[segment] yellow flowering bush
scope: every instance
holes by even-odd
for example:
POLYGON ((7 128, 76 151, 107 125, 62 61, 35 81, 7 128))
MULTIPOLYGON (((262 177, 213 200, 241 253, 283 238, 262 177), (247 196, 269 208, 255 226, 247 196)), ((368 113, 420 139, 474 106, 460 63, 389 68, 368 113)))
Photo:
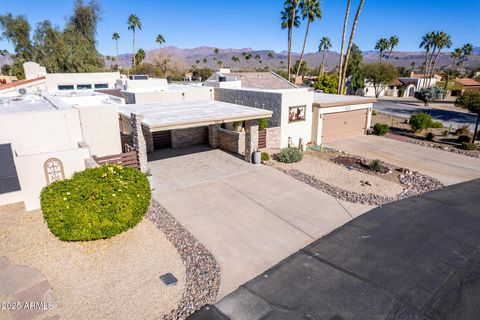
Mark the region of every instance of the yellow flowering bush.
POLYGON ((75 173, 71 179, 54 182, 42 190, 41 197, 41 206, 44 218, 51 231, 59 238, 66 241, 82 241, 109 238, 136 226, 142 219, 149 207, 151 192, 148 180, 145 175, 136 169, 124 167, 120 165, 104 165, 104 166, 75 173))

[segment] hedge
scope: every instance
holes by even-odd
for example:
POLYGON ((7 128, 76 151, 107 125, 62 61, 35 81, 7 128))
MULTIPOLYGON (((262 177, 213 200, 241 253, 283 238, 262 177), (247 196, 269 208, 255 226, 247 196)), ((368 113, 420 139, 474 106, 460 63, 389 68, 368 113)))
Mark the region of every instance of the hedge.
POLYGON ((148 180, 145 175, 136 169, 124 167, 120 165, 104 165, 104 166, 75 173, 71 179, 55 182, 43 189, 41 195, 41 207, 44 218, 50 230, 59 238, 66 241, 82 241, 109 238, 136 226, 142 219, 149 207, 151 192, 148 180))

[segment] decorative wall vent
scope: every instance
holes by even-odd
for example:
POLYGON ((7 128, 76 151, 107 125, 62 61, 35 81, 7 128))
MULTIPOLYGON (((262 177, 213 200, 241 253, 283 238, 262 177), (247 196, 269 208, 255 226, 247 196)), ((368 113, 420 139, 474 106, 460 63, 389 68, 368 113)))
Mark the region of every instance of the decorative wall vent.
POLYGON ((44 169, 47 182, 47 184, 50 184, 56 181, 63 180, 65 177, 63 165, 61 161, 62 160, 60 160, 56 158, 51 158, 47 160, 46 160, 44 164, 44 169))

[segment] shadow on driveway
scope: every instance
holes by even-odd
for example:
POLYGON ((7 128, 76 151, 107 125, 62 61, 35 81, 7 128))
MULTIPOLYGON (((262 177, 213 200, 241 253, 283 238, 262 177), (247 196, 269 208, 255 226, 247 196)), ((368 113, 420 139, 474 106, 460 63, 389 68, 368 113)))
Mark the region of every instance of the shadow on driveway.
POLYGON ((245 284, 208 310, 204 310, 190 319, 337 319, 449 319, 480 320, 480 179, 410 198, 376 208, 339 228, 289 257, 245 284), (207 313, 212 316, 203 318, 207 313))

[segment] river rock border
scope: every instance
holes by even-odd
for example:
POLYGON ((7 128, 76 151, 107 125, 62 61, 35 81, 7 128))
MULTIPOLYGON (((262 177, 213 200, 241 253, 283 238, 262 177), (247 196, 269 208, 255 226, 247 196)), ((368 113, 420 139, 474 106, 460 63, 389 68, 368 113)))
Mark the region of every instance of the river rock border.
POLYGON ((438 189, 444 186, 441 182, 434 178, 416 172, 412 172, 400 176, 400 183, 405 186, 404 190, 401 193, 394 197, 386 197, 370 193, 366 194, 362 194, 339 188, 320 180, 313 176, 295 169, 287 170, 276 166, 274 162, 270 161, 265 163, 265 164, 285 173, 296 179, 305 183, 330 195, 335 198, 349 202, 367 205, 372 205, 377 206, 402 199, 429 191, 438 189))
POLYGON ((442 145, 434 141, 435 142, 427 142, 409 138, 405 140, 406 142, 431 148, 457 154, 466 156, 474 158, 480 158, 480 151, 469 151, 471 152, 454 147, 450 147, 442 145))
POLYGON ((180 255, 186 270, 186 283, 184 288, 179 306, 163 317, 164 320, 185 319, 191 314, 205 305, 215 303, 218 292, 220 283, 220 268, 214 256, 179 223, 167 210, 156 201, 152 200, 148 211, 146 217, 151 221, 165 234, 167 239, 174 245, 180 255))

